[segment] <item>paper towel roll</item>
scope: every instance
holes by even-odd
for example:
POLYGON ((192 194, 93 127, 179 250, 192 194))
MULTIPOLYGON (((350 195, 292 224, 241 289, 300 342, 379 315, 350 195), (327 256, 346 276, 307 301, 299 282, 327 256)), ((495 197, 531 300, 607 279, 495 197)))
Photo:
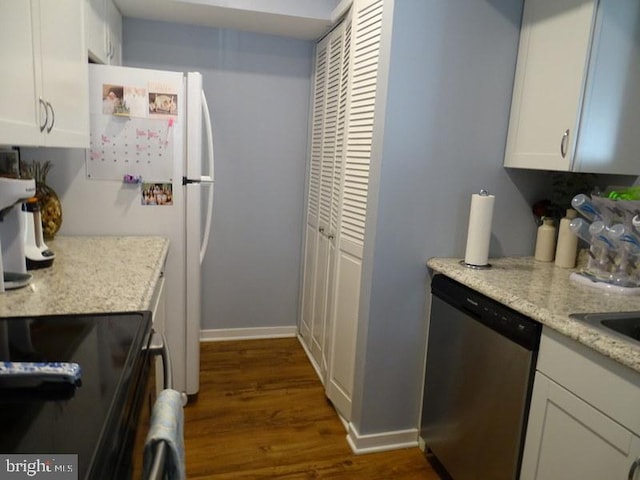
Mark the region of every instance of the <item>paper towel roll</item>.
POLYGON ((482 267, 488 265, 488 260, 492 220, 495 195, 481 194, 472 194, 469 218, 465 256, 466 265, 482 267))

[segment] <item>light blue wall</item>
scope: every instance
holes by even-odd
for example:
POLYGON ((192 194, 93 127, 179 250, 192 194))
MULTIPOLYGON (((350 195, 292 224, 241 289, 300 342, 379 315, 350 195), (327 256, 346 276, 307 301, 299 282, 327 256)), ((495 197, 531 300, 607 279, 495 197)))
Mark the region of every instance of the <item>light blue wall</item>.
POLYGON ((307 125, 313 42, 235 31, 148 21, 124 18, 124 65, 171 70, 201 72, 212 116, 215 139, 216 176, 214 218, 212 236, 203 267, 203 329, 251 327, 296 326, 306 168, 307 125))
POLYGON ((425 263, 430 256, 464 257, 471 194, 483 188, 496 195, 491 255, 531 254, 536 226, 530 211, 531 202, 543 188, 545 176, 531 172, 508 172, 502 167, 516 59, 522 2, 510 0, 395 0, 395 4, 383 138, 377 138, 372 160, 372 179, 365 245, 366 264, 360 313, 352 422, 361 435, 415 428, 419 417, 426 333, 429 278, 425 263))

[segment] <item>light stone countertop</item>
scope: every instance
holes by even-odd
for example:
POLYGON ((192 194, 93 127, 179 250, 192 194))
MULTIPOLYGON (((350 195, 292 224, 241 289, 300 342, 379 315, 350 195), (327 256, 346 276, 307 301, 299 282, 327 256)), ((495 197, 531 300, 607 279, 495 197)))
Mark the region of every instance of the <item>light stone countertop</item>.
POLYGON ((60 236, 46 244, 57 256, 51 267, 31 271, 33 278, 31 284, 23 288, 0 293, 0 317, 83 313, 132 311, 149 310, 153 293, 165 262, 169 246, 169 239, 148 236, 116 237, 68 237, 60 236))
POLYGON ((426 264, 434 271, 445 275, 601 353, 640 373, 640 346, 630 341, 626 341, 615 335, 609 335, 569 317, 570 313, 584 313, 640 311, 640 296, 622 295, 575 283, 569 279, 570 274, 577 270, 557 268, 553 263, 536 262, 532 257, 507 257, 488 260, 493 268, 485 270, 477 270, 468 268, 459 264, 460 259, 448 258, 430 258, 426 264))

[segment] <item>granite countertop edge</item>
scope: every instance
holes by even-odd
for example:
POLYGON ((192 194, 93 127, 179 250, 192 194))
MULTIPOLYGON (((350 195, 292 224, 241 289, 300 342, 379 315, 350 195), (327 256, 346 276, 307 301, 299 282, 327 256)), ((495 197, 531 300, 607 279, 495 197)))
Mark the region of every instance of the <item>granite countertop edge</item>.
POLYGON ((169 240, 163 237, 149 236, 60 236, 46 244, 57 255, 51 267, 31 271, 33 279, 27 287, 0 293, 0 317, 53 315, 142 311, 151 309, 151 301, 169 251, 169 240))
POLYGON ((593 288, 574 284, 568 277, 576 269, 560 269, 552 264, 540 264, 529 257, 509 257, 489 260, 493 268, 489 270, 476 270, 460 265, 458 258, 435 258, 428 259, 427 266, 435 272, 443 274, 509 307, 635 371, 640 373, 640 347, 615 335, 614 336, 569 317, 569 313, 594 313, 608 311, 631 311, 640 310, 640 298, 623 296, 594 290, 593 288), (500 279, 500 271, 510 274, 507 282, 500 279), (537 287, 531 288, 532 284, 537 281, 537 287))

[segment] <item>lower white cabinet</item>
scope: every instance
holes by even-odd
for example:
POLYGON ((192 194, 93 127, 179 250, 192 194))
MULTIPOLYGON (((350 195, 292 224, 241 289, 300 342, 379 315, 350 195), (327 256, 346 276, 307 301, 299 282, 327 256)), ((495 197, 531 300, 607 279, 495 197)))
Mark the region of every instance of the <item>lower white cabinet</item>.
POLYGON ((555 332, 544 330, 532 396, 520 480, 554 480, 558 479, 595 480, 640 480, 640 417, 638 408, 640 396, 640 374, 629 369, 555 332))
POLYGON ((625 480, 629 478, 640 479, 640 466, 636 467, 635 476, 629 476, 635 461, 640 455, 640 438, 584 401, 539 372, 536 374, 525 451, 520 480, 536 479, 541 480, 569 479, 592 480, 615 479, 625 480))

